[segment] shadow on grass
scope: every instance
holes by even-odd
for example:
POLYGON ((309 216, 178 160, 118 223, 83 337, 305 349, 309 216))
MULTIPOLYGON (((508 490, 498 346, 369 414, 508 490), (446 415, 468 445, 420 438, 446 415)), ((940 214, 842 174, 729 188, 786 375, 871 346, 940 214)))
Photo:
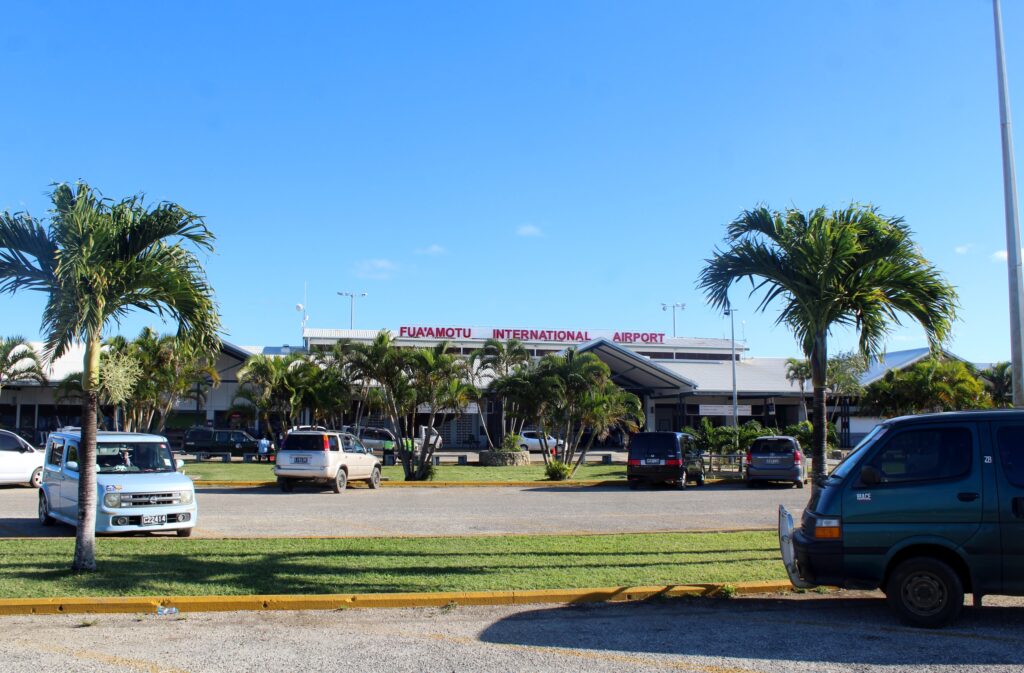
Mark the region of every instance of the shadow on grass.
POLYGON ((787 663, 889 666, 902 671, 929 664, 953 667, 971 665, 1024 665, 1019 636, 1024 624, 1024 609, 987 607, 980 610, 967 608, 956 625, 937 632, 900 626, 880 598, 816 597, 802 600, 759 598, 732 600, 655 600, 638 603, 555 607, 518 613, 494 623, 482 633, 479 640, 489 643, 719 659, 766 660, 787 663))

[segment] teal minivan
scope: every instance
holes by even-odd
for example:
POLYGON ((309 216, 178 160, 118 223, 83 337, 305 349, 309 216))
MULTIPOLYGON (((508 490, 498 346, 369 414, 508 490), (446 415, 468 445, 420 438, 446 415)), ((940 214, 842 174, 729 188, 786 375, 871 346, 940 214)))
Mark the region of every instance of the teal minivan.
POLYGON ((824 585, 856 589, 882 589, 895 613, 908 624, 934 628, 947 625, 961 613, 965 593, 973 594, 976 606, 986 594, 1024 595, 1024 410, 1000 410, 941 413, 895 418, 879 424, 830 475, 822 488, 815 488, 797 529, 786 507, 779 507, 780 552, 793 585, 802 588, 824 585))

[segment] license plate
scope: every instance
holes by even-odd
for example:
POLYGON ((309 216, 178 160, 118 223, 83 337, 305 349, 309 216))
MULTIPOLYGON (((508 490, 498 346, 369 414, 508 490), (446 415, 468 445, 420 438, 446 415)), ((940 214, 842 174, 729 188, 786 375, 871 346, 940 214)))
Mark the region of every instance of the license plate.
POLYGON ((779 464, 782 460, 778 458, 769 458, 764 461, 768 464, 779 464))
POLYGON ((166 515, 141 515, 141 525, 159 525, 166 524, 167 520, 166 515))
POLYGON ((309 458, 305 456, 299 456, 293 457, 292 464, 308 464, 309 458))
POLYGON ((660 465, 662 464, 662 460, 658 459, 646 459, 644 464, 651 465, 660 465))

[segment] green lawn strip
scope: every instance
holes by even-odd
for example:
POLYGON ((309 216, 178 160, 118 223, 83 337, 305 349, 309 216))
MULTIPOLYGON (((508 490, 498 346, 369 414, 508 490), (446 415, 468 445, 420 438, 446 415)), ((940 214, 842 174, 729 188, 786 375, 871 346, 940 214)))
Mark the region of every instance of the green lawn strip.
MULTIPOLYGON (((521 481, 546 481, 543 465, 493 467, 442 465, 435 468, 436 472, 435 481, 489 481, 498 482, 521 481)), ((275 479, 271 465, 247 463, 224 463, 210 462, 196 463, 191 461, 186 464, 185 473, 195 479, 233 481, 271 481, 275 479)), ((625 479, 625 467, 612 465, 585 465, 580 467, 575 476, 576 480, 602 480, 625 479)), ((400 466, 388 466, 383 468, 383 476, 392 481, 404 481, 404 474, 400 466)))
POLYGON ((676 533, 576 536, 521 536, 458 538, 363 538, 341 539, 280 538, 245 539, 101 538, 97 540, 97 573, 75 574, 69 571, 74 539, 20 539, 3 541, 0 556, 0 598, 93 596, 298 594, 461 591, 580 588, 786 579, 773 532, 741 532, 733 533, 676 533))

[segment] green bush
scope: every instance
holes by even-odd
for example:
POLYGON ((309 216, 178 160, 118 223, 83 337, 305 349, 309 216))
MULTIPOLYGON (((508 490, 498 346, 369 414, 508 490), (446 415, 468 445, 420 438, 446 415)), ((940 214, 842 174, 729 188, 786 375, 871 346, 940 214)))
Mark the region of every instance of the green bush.
POLYGON ((500 446, 495 449, 496 450, 504 452, 510 452, 521 451, 521 447, 523 440, 520 435, 511 433, 505 435, 500 446))
POLYGON ((545 470, 546 476, 553 481, 562 481, 568 479, 569 475, 571 471, 571 467, 567 464, 557 460, 552 460, 546 465, 545 470))

